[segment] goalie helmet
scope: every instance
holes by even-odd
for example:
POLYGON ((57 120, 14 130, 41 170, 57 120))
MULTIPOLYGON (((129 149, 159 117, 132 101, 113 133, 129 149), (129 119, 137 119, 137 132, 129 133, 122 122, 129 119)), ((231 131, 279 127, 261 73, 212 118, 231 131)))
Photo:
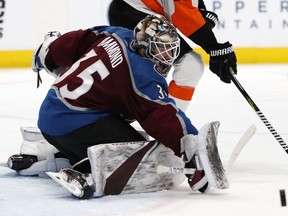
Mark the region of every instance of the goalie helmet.
POLYGON ((144 56, 150 59, 157 64, 164 66, 171 66, 174 61, 178 56, 180 52, 180 40, 178 36, 177 31, 173 24, 167 21, 165 17, 161 15, 155 14, 157 15, 149 15, 144 19, 140 21, 134 29, 134 35, 135 39, 134 48, 144 48, 144 56))

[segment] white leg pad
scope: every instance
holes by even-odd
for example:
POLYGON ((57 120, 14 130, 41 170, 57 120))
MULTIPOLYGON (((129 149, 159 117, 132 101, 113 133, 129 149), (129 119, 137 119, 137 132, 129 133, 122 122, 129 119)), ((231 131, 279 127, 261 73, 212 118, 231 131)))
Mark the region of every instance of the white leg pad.
POLYGON ((40 177, 47 177, 46 171, 47 172, 59 172, 61 169, 66 168, 70 168, 71 166, 67 158, 55 158, 55 160, 54 161, 50 161, 46 160, 36 162, 32 164, 29 168, 19 171, 19 174, 25 176, 30 176, 37 175, 40 177))
POLYGON ((20 154, 33 155, 37 156, 38 160, 39 161, 49 159, 47 160, 54 158, 54 154, 59 152, 55 147, 50 144, 45 140, 31 141, 26 141, 24 140, 20 148, 20 154))
POLYGON ((45 177, 47 171, 56 172, 63 168, 70 168, 71 166, 68 159, 64 158, 55 158, 55 153, 59 152, 55 147, 50 144, 45 140, 31 141, 25 141, 25 139, 22 143, 20 150, 20 154, 27 155, 32 155, 37 156, 38 161, 32 164, 29 168, 19 171, 20 176, 21 175, 40 175, 38 176, 44 175, 45 177))
POLYGON ((34 127, 20 127, 21 135, 22 133, 23 140, 28 141, 32 141, 43 140, 44 138, 39 129, 40 128, 34 127))
POLYGON ((172 188, 180 184, 184 181, 185 177, 183 174, 173 174, 169 173, 157 174, 157 167, 159 164, 167 166, 182 167, 184 166, 182 159, 174 155, 172 150, 155 141, 151 141, 149 142, 136 142, 124 143, 102 144, 93 146, 88 149, 88 155, 91 165, 92 173, 95 183, 95 196, 112 195, 121 194, 150 192, 163 190, 172 188))

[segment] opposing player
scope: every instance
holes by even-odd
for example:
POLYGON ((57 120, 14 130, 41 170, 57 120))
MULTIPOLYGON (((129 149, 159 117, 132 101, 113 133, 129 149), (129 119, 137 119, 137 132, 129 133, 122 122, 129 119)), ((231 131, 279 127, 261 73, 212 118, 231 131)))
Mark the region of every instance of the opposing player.
POLYGON ((195 169, 194 174, 187 176, 189 184, 192 190, 204 192, 208 190, 210 186, 221 189, 227 188, 228 184, 216 144, 219 122, 208 123, 198 131, 184 112, 175 105, 175 101, 168 95, 168 85, 165 79, 165 75, 179 54, 180 42, 175 27, 160 15, 149 15, 143 20, 139 22, 133 31, 120 27, 102 26, 89 29, 69 32, 61 36, 54 33, 48 34, 44 42, 35 53, 33 70, 38 72, 43 69, 52 74, 60 72, 43 102, 39 112, 38 126, 44 138, 69 160, 73 168, 61 169, 59 173, 48 173, 51 177, 62 185, 78 198, 89 198, 95 193, 99 196, 129 192, 145 192, 171 188, 181 181, 174 178, 172 174, 158 174, 156 170, 157 164, 184 166, 181 157, 195 169), (130 124, 131 120, 136 120, 149 135, 157 140, 148 141, 136 130, 130 124))
MULTIPOLYGON (((222 81, 230 84, 229 67, 231 67, 237 72, 236 57, 232 46, 229 42, 221 43, 218 42, 212 30, 218 21, 218 16, 213 12, 207 10, 203 0, 181 0, 183 1, 169 0, 162 1, 156 0, 113 0, 110 5, 109 12, 109 21, 111 25, 117 26, 121 26, 133 29, 136 24, 148 14, 153 14, 158 13, 166 16, 187 39, 185 40, 190 40, 204 49, 206 53, 210 55, 210 59, 209 66, 211 71, 219 76, 222 81)), ((188 43, 181 37, 181 52, 174 64, 173 79, 169 85, 169 91, 170 97, 173 97, 179 107, 185 112, 192 98, 196 86, 201 78, 204 71, 204 66, 202 58, 198 53, 194 52, 188 43)))

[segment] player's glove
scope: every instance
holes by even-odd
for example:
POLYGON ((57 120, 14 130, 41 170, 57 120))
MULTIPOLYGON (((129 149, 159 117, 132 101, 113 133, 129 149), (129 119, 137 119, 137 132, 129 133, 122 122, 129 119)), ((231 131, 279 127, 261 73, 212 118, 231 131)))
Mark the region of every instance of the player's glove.
POLYGON ((223 44, 219 44, 215 47, 211 49, 209 53, 210 57, 209 66, 210 70, 218 76, 221 80, 222 81, 226 83, 231 83, 230 67, 232 68, 236 75, 237 73, 237 59, 232 46, 233 45, 228 42, 227 42, 223 44))
POLYGON ((211 11, 210 11, 203 9, 201 9, 199 10, 202 15, 204 18, 209 27, 212 29, 215 27, 218 21, 218 17, 217 14, 211 11))
POLYGON ((44 41, 34 52, 32 58, 32 70, 37 73, 37 89, 39 86, 41 82, 42 84, 42 80, 40 76, 40 70, 45 69, 46 72, 55 77, 57 74, 52 70, 45 64, 45 59, 47 54, 49 50, 49 47, 51 44, 53 42, 59 37, 61 36, 61 33, 57 31, 53 31, 46 33, 44 37, 44 41))

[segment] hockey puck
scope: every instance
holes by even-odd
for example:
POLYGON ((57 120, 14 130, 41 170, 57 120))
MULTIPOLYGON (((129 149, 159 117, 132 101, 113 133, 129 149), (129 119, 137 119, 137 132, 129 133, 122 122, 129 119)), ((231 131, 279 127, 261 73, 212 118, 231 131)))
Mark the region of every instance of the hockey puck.
POLYGON ((282 208, 284 206, 286 206, 286 198, 285 191, 286 190, 282 189, 278 192, 280 192, 280 196, 281 204, 282 208))

